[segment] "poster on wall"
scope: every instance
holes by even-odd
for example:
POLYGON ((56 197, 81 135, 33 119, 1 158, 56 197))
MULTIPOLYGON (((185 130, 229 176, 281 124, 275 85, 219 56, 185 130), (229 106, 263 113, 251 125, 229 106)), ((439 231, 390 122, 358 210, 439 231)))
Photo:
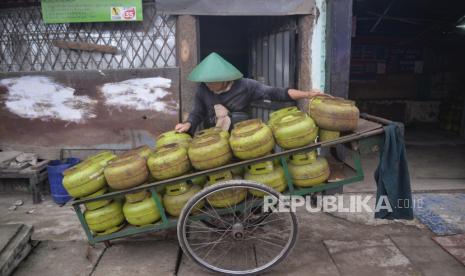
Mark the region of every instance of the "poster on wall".
POLYGON ((43 19, 44 23, 69 23, 92 22, 113 22, 136 21, 143 21, 142 4, 142 0, 67 0, 42 0, 41 4, 43 19))

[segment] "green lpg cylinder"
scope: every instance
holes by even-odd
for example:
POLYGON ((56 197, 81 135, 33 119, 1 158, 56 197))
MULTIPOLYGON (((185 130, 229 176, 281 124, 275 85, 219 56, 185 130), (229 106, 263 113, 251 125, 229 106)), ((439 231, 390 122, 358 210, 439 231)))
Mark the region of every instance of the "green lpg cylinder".
POLYGON ((328 141, 336 139, 340 137, 340 133, 339 131, 335 131, 323 129, 320 128, 319 131, 319 141, 321 142, 328 141))
POLYGON ((245 171, 244 167, 240 166, 241 167, 236 167, 231 169, 231 174, 232 172, 233 178, 237 179, 236 178, 242 179, 244 175, 245 171))
POLYGON ((229 141, 233 152, 236 157, 243 160, 257 158, 271 153, 275 144, 271 129, 259 119, 252 119, 236 123, 231 133, 229 141))
POLYGON ((318 134, 318 128, 312 118, 301 112, 285 116, 275 122, 273 130, 278 145, 285 149, 291 149, 305 146, 309 144, 314 143, 318 134))
POLYGON ((163 133, 156 138, 156 148, 159 148, 164 146, 168 144, 174 144, 172 143, 178 144, 187 149, 192 139, 190 135, 186 133, 179 133, 175 131, 170 131, 163 133))
POLYGON ((103 173, 103 169, 109 162, 118 157, 109 151, 102 151, 97 154, 90 156, 80 163, 68 169, 63 172, 63 185, 70 195, 76 198, 87 196, 97 191, 105 186, 106 182, 103 173))
POLYGON ((104 167, 111 161, 117 158, 117 156, 110 151, 103 151, 93 155, 92 155, 86 158, 83 162, 84 163, 88 162, 92 163, 96 163, 103 167, 104 167))
POLYGON ((62 182, 64 187, 71 196, 75 198, 79 198, 90 195, 94 193, 103 188, 106 184, 106 180, 103 173, 104 169, 100 163, 84 162, 68 169, 63 172, 64 177, 62 182))
MULTIPOLYGON (((166 191, 163 197, 163 203, 164 207, 168 214, 172 216, 178 217, 180 214, 183 208, 188 201, 192 197, 201 190, 201 187, 197 185, 190 185, 184 182, 168 185, 166 187, 166 191)), ((195 208, 201 209, 204 205, 203 201, 197 204, 195 208)))
POLYGON ((108 166, 104 170, 104 174, 108 184, 112 188, 118 190, 131 188, 139 185, 144 183, 148 178, 149 172, 147 166, 146 160, 138 155, 132 155, 126 157, 118 158, 110 162, 108 166))
POLYGON ((141 201, 146 198, 146 197, 149 192, 145 190, 141 191, 132 193, 125 194, 125 201, 131 203, 133 203, 141 201))
MULTIPOLYGON (((110 199, 104 199, 102 200, 95 201, 89 202, 84 204, 87 210, 92 211, 90 210, 95 210, 99 208, 103 207, 111 203, 112 200, 110 199)), ((102 195, 106 193, 107 192, 107 188, 105 187, 92 194, 82 198, 80 199, 85 199, 94 198, 102 195)))
POLYGON ((132 225, 138 226, 142 226, 154 223, 161 218, 160 212, 157 206, 155 201, 150 194, 151 193, 146 193, 144 198, 140 201, 132 202, 126 202, 123 206, 123 213, 127 221, 132 225))
POLYGON ((214 134, 219 134, 222 138, 227 139, 229 139, 230 136, 228 131, 226 131, 218 127, 211 127, 213 128, 204 129, 196 133, 194 139, 205 135, 214 134))
POLYGON ((193 167, 198 170, 204 170, 218 167, 229 163, 232 159, 232 153, 227 139, 222 138, 219 134, 207 134, 194 139, 190 145, 188 152, 188 155, 193 167))
POLYGON ((93 210, 88 210, 84 212, 84 217, 91 231, 97 235, 104 235, 113 233, 121 229, 124 225, 124 221, 125 219, 122 211, 122 207, 121 203, 117 201, 113 201, 112 203, 103 207, 93 210))
MULTIPOLYGON (((282 192, 286 189, 287 185, 285 178, 285 174, 283 168, 278 165, 274 165, 272 161, 266 161, 264 162, 258 163, 251 165, 249 165, 247 171, 244 176, 244 179, 255 181, 269 186, 278 192, 282 192)), ((265 193, 253 189, 249 189, 249 192, 254 195, 260 197, 264 197, 265 193)))
POLYGON ((319 127, 327 130, 340 131, 351 131, 356 129, 357 127, 359 115, 359 111, 354 102, 340 98, 331 98, 323 96, 315 96, 309 103, 309 114, 315 121, 319 127))
POLYGON ((168 144, 161 147, 157 148, 154 154, 149 157, 147 164, 151 173, 154 178, 158 180, 162 180, 183 175, 191 170, 191 165, 188 157, 186 148, 178 144, 168 144))
POLYGON ((294 114, 300 113, 299 109, 295 106, 291 106, 293 107, 288 107, 277 110, 271 113, 270 114, 269 119, 267 124, 271 129, 273 128, 275 123, 283 117, 294 114))
POLYGON ((317 153, 316 150, 313 150, 308 152, 302 153, 294 154, 289 157, 289 161, 295 163, 293 164, 298 164, 302 165, 306 164, 310 164, 316 161, 317 157, 317 153))
MULTIPOLYGON (((247 194, 247 189, 243 188, 237 188, 233 189, 228 189, 221 192, 217 192, 207 197, 207 200, 210 205, 217 208, 222 208, 234 206, 245 199, 247 194)), ((206 185, 207 186, 215 185, 223 181, 232 180, 233 178, 231 171, 223 171, 218 173, 208 175, 207 177, 208 181, 206 185)))
POLYGON ((309 157, 305 159, 295 158, 290 159, 289 169, 294 185, 301 187, 309 187, 318 185, 323 183, 329 178, 330 172, 329 166, 327 160, 323 157, 319 157, 312 162, 309 157))
POLYGON ((131 156, 133 155, 137 155, 147 160, 152 153, 153 155, 153 151, 149 146, 145 145, 144 145, 131 150, 129 150, 125 152, 119 156, 120 158, 125 157, 131 156))
POLYGON ((197 185, 202 187, 206 184, 207 180, 207 179, 206 175, 202 175, 198 176, 188 180, 189 183, 190 181, 190 184, 197 185))

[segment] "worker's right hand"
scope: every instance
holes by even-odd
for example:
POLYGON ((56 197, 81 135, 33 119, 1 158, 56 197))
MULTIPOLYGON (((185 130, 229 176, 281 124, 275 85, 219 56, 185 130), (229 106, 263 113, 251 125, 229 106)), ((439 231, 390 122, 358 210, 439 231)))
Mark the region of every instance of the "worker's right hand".
POLYGON ((191 123, 187 122, 183 123, 180 123, 175 126, 175 131, 179 133, 183 133, 189 131, 190 127, 191 127, 191 123))

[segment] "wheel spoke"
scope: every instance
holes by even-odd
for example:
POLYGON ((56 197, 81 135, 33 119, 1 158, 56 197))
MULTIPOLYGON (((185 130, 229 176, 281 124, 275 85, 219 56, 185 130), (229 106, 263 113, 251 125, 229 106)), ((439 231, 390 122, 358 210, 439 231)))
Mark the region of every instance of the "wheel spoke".
MULTIPOLYGON (((207 257, 211 251, 212 249, 216 247, 217 243, 216 243, 208 250, 210 251, 207 251, 206 255, 204 255, 203 259, 207 258, 207 257)), ((224 238, 228 232, 226 230, 221 236, 219 240, 225 239, 224 238)))
MULTIPOLYGON (((244 224, 253 213, 253 207, 251 208, 250 209, 248 216, 243 220, 242 221, 244 224)), ((255 197, 254 193, 253 195, 252 193, 252 201, 251 199, 252 203, 254 200, 253 200, 255 197)))
POLYGON ((233 225, 231 224, 226 221, 221 219, 220 215, 216 212, 217 211, 213 209, 215 208, 211 209, 214 210, 214 211, 217 215, 217 217, 214 216, 209 213, 206 212, 202 210, 198 210, 201 212, 205 214, 214 219, 216 219, 222 222, 225 226, 229 226, 233 225))
POLYGON ((279 199, 279 193, 261 185, 241 180, 242 181, 230 181, 209 187, 195 196, 185 208, 178 224, 178 235, 181 246, 185 253, 197 263, 211 271, 227 274, 257 274, 281 261, 289 252, 295 242, 295 234, 296 221, 294 213, 264 213, 262 207, 264 198, 258 197, 251 193, 244 197, 242 190, 249 192, 253 190, 279 199), (225 208, 215 208, 208 200, 212 195, 219 203, 222 197, 229 196, 222 203, 225 208), (192 206, 203 200, 208 201, 204 208, 198 211, 198 216, 192 216, 194 211, 192 206), (244 198, 241 203, 237 200, 231 200, 230 195, 235 199, 244 198))
POLYGON ((221 259, 228 254, 226 253, 230 253, 229 252, 234 246, 234 244, 233 243, 229 243, 231 244, 228 249, 223 252, 222 254, 218 255, 216 259, 213 262, 212 260, 212 264, 216 263, 219 260, 223 260, 221 259))
POLYGON ((256 224, 254 224, 254 227, 252 231, 249 232, 253 232, 261 226, 267 225, 268 224, 272 222, 285 220, 283 219, 278 219, 274 220, 265 222, 267 223, 263 222, 256 224))
MULTIPOLYGON (((236 212, 237 201, 236 203, 235 201, 234 207, 234 209, 228 201, 227 206, 228 204, 228 209, 232 209, 232 212, 231 212, 234 218, 233 220, 233 224, 237 223, 236 222, 236 221, 240 221, 241 220, 237 217, 236 212)), ((234 197, 235 196, 236 190, 233 189, 231 193, 234 197)), ((224 197, 224 193, 222 190, 221 192, 224 197)))

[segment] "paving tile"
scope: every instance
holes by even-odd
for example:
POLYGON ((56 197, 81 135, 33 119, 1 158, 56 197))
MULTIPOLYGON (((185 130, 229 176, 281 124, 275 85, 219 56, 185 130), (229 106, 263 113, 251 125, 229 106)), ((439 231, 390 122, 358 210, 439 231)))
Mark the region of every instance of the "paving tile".
POLYGON ((402 254, 401 252, 388 237, 383 239, 359 240, 346 241, 336 240, 325 240, 324 243, 327 247, 331 256, 342 275, 411 275, 418 272, 412 265, 407 257, 402 254))
MULTIPOLYGON (((289 256, 270 270, 266 275, 291 275, 298 276, 309 275, 309 271, 311 271, 311 275, 340 275, 336 267, 322 242, 314 242, 307 240, 298 240, 294 248, 289 256)), ((177 276, 203 275, 214 275, 214 274, 207 272, 184 255, 177 276)))
POLYGON ((444 249, 452 255, 459 261, 464 265, 465 265, 465 234, 461 234, 457 235, 438 237, 433 237, 433 241, 434 240, 444 249))
POLYGON ((183 254, 181 263, 178 271, 177 276, 184 276, 205 275, 216 275, 212 273, 203 269, 198 265, 196 264, 185 255, 184 256, 183 254))
POLYGON ((60 276, 89 275, 93 269, 104 249, 103 245, 98 245, 94 247, 89 246, 88 242, 79 241, 61 242, 43 241, 35 248, 33 250, 29 256, 21 263, 13 275, 18 276, 28 276, 32 275, 37 276, 60 275, 60 276))
POLYGON ((106 250, 103 256, 97 266, 93 274, 95 276, 120 275, 129 275, 133 276, 140 275, 155 275, 159 276, 174 275, 175 271, 178 251, 178 246, 177 242, 171 241, 156 241, 150 240, 148 241, 124 241, 116 242, 106 250))
POLYGON ((298 240, 295 247, 289 256, 268 273, 266 275, 292 275, 299 276, 310 275, 315 276, 322 275, 340 275, 336 266, 329 255, 327 250, 322 242, 314 242, 306 240, 298 240))
POLYGON ((456 260, 439 246, 428 236, 408 235, 398 236, 392 236, 391 234, 390 238, 402 252, 406 256, 407 256, 413 265, 421 271, 423 275, 429 275, 433 276, 440 275, 465 275, 465 268, 461 263, 456 260))

